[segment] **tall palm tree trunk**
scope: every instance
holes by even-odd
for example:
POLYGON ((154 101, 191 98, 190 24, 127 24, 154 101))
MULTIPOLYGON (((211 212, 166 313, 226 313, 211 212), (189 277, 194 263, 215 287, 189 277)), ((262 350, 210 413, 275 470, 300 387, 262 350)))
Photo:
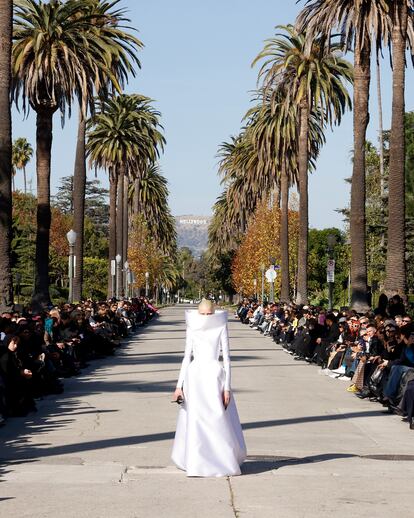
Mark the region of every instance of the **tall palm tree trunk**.
POLYGON ((12 216, 12 194, 11 190, 12 164, 11 114, 10 105, 11 69, 12 27, 12 0, 0 0, 0 117, 0 268, 1 272, 0 279, 0 311, 11 310, 13 304, 11 262, 12 216))
POLYGON ((388 235, 387 252, 385 290, 388 295, 400 294, 405 296, 406 290, 405 233, 405 129, 404 125, 405 105, 405 57, 407 33, 407 6, 405 1, 401 2, 394 2, 394 19, 392 37, 393 61, 393 84, 392 117, 390 143, 389 176, 389 191, 388 206, 389 210, 388 225, 388 235))
POLYGON ((27 194, 27 181, 26 170, 26 166, 23 166, 24 185, 24 194, 27 194))
POLYGON ((300 197, 299 204, 299 234, 298 257, 298 277, 296 301, 297 304, 308 304, 307 281, 308 251, 308 160, 309 118, 309 102, 305 99, 301 101, 300 112, 300 124, 298 148, 298 171, 299 193, 300 197))
POLYGON ((109 252, 108 275, 108 299, 113 295, 113 278, 111 270, 111 261, 115 260, 116 253, 116 214, 117 192, 117 188, 118 178, 116 173, 113 168, 110 168, 109 173, 109 182, 110 186, 109 193, 109 252))
POLYGON ((53 129, 53 114, 55 110, 47 108, 37 110, 36 129, 36 159, 37 181, 37 223, 36 246, 35 273, 35 286, 32 298, 32 305, 37 309, 50 304, 49 283, 49 247, 51 218, 50 195, 51 152, 53 129))
POLYGON ((86 121, 80 110, 79 117, 77 142, 73 180, 73 188, 72 192, 73 202, 73 228, 77 235, 74 251, 76 259, 75 276, 73 284, 73 300, 78 301, 82 300, 83 277, 84 235, 85 201, 86 177, 85 138, 86 132, 86 121))
POLYGON ((123 250, 123 242, 124 234, 123 230, 124 214, 124 180, 125 174, 123 166, 120 169, 118 178, 117 195, 116 230, 116 249, 117 253, 121 258, 120 262, 117 268, 119 268, 119 273, 117 270, 117 278, 119 283, 118 292, 120 296, 122 292, 122 276, 121 274, 123 266, 124 261, 123 250))
POLYGON ((288 215, 289 193, 289 181, 286 169, 285 161, 283 159, 282 164, 280 182, 280 187, 279 191, 281 199, 281 219, 280 238, 281 260, 281 294, 280 298, 282 302, 287 302, 290 300, 289 279, 289 238, 288 215))
POLYGON ((379 59, 379 56, 377 56, 377 60, 376 67, 377 72, 376 76, 377 80, 377 97, 378 107, 379 129, 379 135, 378 139, 379 145, 380 169, 380 181, 381 197, 383 197, 385 189, 384 166, 384 140, 383 117, 382 95, 381 88, 381 67, 379 59))
POLYGON ((123 204, 123 250, 122 254, 123 258, 123 262, 122 266, 124 274, 123 277, 123 294, 125 295, 126 290, 126 286, 127 278, 126 280, 127 272, 124 266, 128 258, 128 243, 129 221, 129 211, 128 194, 129 180, 128 175, 124 175, 123 196, 124 197, 123 204))
POLYGON ((134 181, 134 185, 133 206, 133 211, 134 215, 138 215, 140 211, 140 204, 139 200, 140 188, 140 179, 137 177, 134 181))
POLYGON ((366 227, 365 204, 366 193, 365 170, 365 155, 366 131, 369 120, 370 57, 371 53, 370 39, 366 36, 363 47, 360 38, 356 38, 354 57, 354 106, 353 115, 354 137, 354 154, 351 190, 350 225, 351 249, 351 284, 352 288, 351 307, 361 313, 369 309, 367 301, 367 271, 366 248, 366 227))
POLYGON ((277 189, 276 195, 276 199, 277 207, 280 208, 281 208, 282 196, 281 190, 281 186, 280 185, 277 189))

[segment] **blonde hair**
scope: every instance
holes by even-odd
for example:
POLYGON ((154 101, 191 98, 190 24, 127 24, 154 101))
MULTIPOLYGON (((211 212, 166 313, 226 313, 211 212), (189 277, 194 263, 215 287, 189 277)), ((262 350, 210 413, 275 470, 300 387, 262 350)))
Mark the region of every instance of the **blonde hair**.
POLYGON ((201 313, 209 313, 213 314, 215 311, 214 303, 210 300, 203 298, 200 303, 198 307, 198 312, 201 313))

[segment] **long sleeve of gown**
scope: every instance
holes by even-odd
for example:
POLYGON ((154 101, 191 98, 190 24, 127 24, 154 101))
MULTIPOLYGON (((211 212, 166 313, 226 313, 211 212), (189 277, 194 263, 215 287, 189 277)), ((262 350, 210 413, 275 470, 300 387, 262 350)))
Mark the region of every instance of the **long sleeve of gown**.
POLYGON ((229 391, 231 390, 231 375, 230 354, 229 347, 228 328, 226 324, 221 334, 221 346, 223 362, 223 365, 225 373, 225 381, 224 390, 229 391))
POLYGON ((176 388, 182 388, 184 381, 187 369, 191 361, 192 357, 192 345, 193 347, 192 339, 192 335, 191 330, 187 327, 186 336, 186 343, 184 357, 182 363, 176 388))

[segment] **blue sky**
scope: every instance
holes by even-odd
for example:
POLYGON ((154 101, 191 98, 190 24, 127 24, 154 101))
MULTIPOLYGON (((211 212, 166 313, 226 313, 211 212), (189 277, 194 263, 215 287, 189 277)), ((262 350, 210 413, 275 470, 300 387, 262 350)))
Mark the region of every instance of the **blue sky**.
MULTIPOLYGON (((251 93, 256 85, 257 69, 251 69, 250 64, 262 47, 265 39, 272 36, 276 25, 293 22, 303 3, 296 5, 296 0, 212 0, 205 2, 190 0, 123 0, 121 4, 129 9, 129 15, 145 46, 140 55, 142 69, 128 86, 127 91, 142 93, 156 100, 156 107, 161 111, 167 144, 161 163, 163 173, 168 179, 171 193, 170 204, 174 215, 189 214, 209 215, 215 200, 221 190, 217 173, 217 150, 220 143, 239 131, 242 117, 250 105, 251 93)), ((341 216, 334 210, 348 205, 349 189, 343 180, 351 175, 352 115, 348 114, 339 128, 327 133, 327 142, 319 158, 316 172, 310 177, 310 226, 318 228, 342 225, 341 216)), ((55 119, 52 165, 52 193, 56 190, 60 177, 72 174, 76 140, 76 109, 73 116, 61 130, 59 115, 55 119)), ((27 120, 14 110, 14 137, 25 136, 35 145, 35 120, 32 113, 27 120)), ((386 55, 383 71, 384 128, 390 126, 391 76, 386 55)), ((377 107, 374 81, 371 98, 371 121, 367 137, 377 140, 377 107)), ((414 110, 414 98, 408 85, 406 102, 408 110, 414 110)), ((33 159, 28 168, 28 176, 34 180, 31 187, 35 188, 35 164, 33 159)), ((414 74, 410 64, 407 74, 407 85, 413 84, 414 74)), ((21 188, 22 181, 17 178, 16 185, 21 188)))

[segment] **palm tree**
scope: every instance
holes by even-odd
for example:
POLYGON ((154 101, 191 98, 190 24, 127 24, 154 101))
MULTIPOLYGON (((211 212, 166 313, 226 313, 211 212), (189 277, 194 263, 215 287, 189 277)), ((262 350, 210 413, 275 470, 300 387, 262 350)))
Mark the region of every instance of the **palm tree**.
MULTIPOLYGON (((283 289, 282 298, 289 300, 289 254, 288 223, 289 185, 297 182, 297 111, 294 105, 286 105, 284 89, 280 87, 270 95, 262 91, 257 94, 258 103, 245 115, 246 125, 238 137, 233 137, 231 141, 222 144, 219 150, 220 172, 225 189, 214 206, 214 215, 209 228, 209 252, 212 257, 233 250, 237 247, 258 204, 269 198, 269 194, 277 187, 282 194, 282 207, 281 236, 283 289)), ((321 128, 319 118, 312 112, 310 121, 309 144, 310 167, 313 168, 321 146, 324 142, 323 128, 321 128)))
POLYGON ((27 191, 26 172, 26 167, 33 155, 33 149, 28 140, 22 137, 15 140, 13 144, 12 153, 12 164, 15 170, 23 170, 24 182, 24 192, 26 195, 27 191))
POLYGON ((37 207, 36 265, 34 293, 32 303, 39 308, 50 302, 49 285, 49 239, 51 218, 50 201, 51 149, 53 132, 53 115, 59 109, 64 117, 67 108, 70 116, 73 99, 77 99, 84 114, 88 104, 93 108, 92 97, 99 71, 105 70, 110 75, 104 59, 105 52, 95 39, 91 27, 93 22, 85 9, 87 2, 54 0, 47 2, 33 0, 18 0, 15 5, 14 40, 12 58, 12 71, 14 79, 13 95, 16 102, 22 97, 24 111, 30 106, 36 113, 37 128, 36 139, 37 207))
POLYGON ((365 152, 366 132, 369 119, 369 101, 371 50, 371 41, 375 41, 380 45, 381 39, 388 30, 388 6, 386 0, 306 0, 306 5, 298 17, 297 24, 299 29, 306 28, 309 40, 318 35, 322 34, 328 37, 338 29, 345 49, 353 49, 354 55, 354 90, 353 99, 354 117, 353 121, 354 131, 354 144, 353 167, 351 190, 350 225, 351 247, 351 277, 352 291, 351 306, 359 312, 364 312, 368 309, 367 296, 367 272, 365 230, 366 223, 365 212, 365 152))
MULTIPOLYGON (((264 182, 259 179, 265 174, 270 178, 275 178, 278 184, 281 201, 281 221, 280 238, 281 260, 281 300, 286 301, 290 300, 289 277, 289 229, 288 225, 289 203, 289 186, 297 184, 298 172, 298 150, 297 125, 298 115, 296 105, 285 103, 286 93, 282 82, 274 91, 266 92, 259 92, 259 104, 248 113, 250 121, 247 127, 251 140, 259 158, 260 170, 264 170, 258 177, 245 178, 249 183, 264 182)), ((308 146, 309 160, 309 169, 313 170, 321 147, 325 141, 320 119, 317 113, 310 113, 308 146)))
POLYGON ((113 260, 117 254, 121 254, 121 265, 127 260, 123 253, 123 226, 124 176, 145 169, 146 164, 154 162, 166 141, 158 129, 159 125, 159 113, 151 107, 152 99, 136 94, 130 95, 123 94, 112 97, 105 101, 99 101, 95 115, 88 121, 87 142, 87 153, 90 158, 90 164, 98 168, 107 169, 110 173, 110 200, 111 206, 109 248, 109 260, 113 260), (112 206, 117 206, 116 215, 112 206), (117 236, 122 238, 117 240, 117 236))
POLYGON ((11 69, 12 27, 12 0, 0 0, 0 115, 0 222, 0 266, 2 274, 0 276, 0 311, 11 310, 13 305, 12 284, 11 261, 12 215, 12 195, 11 188, 12 168, 11 109, 10 111, 11 69))
POLYGON ((405 235, 406 231, 405 224, 405 120, 405 79, 408 15, 407 3, 413 8, 412 0, 408 2, 404 1, 394 1, 391 6, 392 28, 391 44, 392 50, 393 78, 392 117, 390 139, 389 162, 388 199, 388 233, 385 290, 389 295, 399 294, 405 295, 407 286, 406 281, 406 267, 405 256, 406 250, 405 235))
POLYGON ((236 224, 235 226, 228 214, 232 215, 233 211, 230 205, 231 205, 226 188, 217 199, 213 207, 213 215, 208 230, 208 249, 210 257, 216 257, 223 253, 229 252, 235 250, 240 243, 242 238, 242 234, 236 224))
POLYGON ((181 275, 177 264, 175 258, 167 255, 162 257, 162 264, 160 270, 160 274, 159 281, 170 293, 176 290, 181 278, 181 275))
POLYGON ((158 164, 151 164, 140 177, 139 182, 139 189, 136 193, 136 182, 131 183, 129 191, 129 198, 134 204, 132 208, 135 215, 140 214, 146 223, 149 233, 157 242, 157 244, 162 253, 168 255, 174 255, 176 251, 176 244, 177 236, 174 217, 171 214, 168 204, 168 199, 169 193, 166 179, 160 172, 158 164))
MULTIPOLYGON (((284 89, 280 86, 275 93, 269 96, 262 92, 260 104, 250 112, 252 119, 249 129, 252 133, 252 140, 265 170, 269 176, 275 178, 279 186, 281 214, 280 237, 281 267, 281 287, 280 300, 286 302, 290 300, 289 275, 289 226, 288 222, 289 208, 289 187, 297 182, 297 164, 294 150, 296 146, 296 114, 292 107, 286 106, 284 89)), ((315 143, 319 141, 315 139, 315 143)))
POLYGON ((292 25, 278 27, 286 32, 276 34, 276 37, 267 41, 264 48, 254 61, 264 60, 259 75, 263 80, 265 89, 274 88, 281 83, 285 84, 286 103, 298 107, 299 130, 298 135, 298 183, 300 199, 298 270, 297 304, 308 303, 307 284, 308 228, 308 181, 309 159, 309 120, 312 112, 319 115, 322 127, 327 122, 331 125, 339 122, 346 108, 351 106, 350 99, 344 81, 352 82, 352 66, 340 56, 340 45, 323 37, 313 38, 311 42, 307 41, 305 31, 298 32, 292 25))
MULTIPOLYGON (((218 155, 220 160, 219 173, 222 178, 221 182, 225 187, 227 200, 226 204, 221 203, 221 210, 226 209, 226 225, 230 232, 243 234, 246 230, 250 219, 259 202, 268 197, 269 192, 273 191, 277 183, 277 177, 268 174, 260 160, 248 130, 248 124, 237 137, 232 137, 231 142, 225 142, 220 146, 218 155)), ((251 115, 247 114, 246 119, 251 115)))
MULTIPOLYGON (((128 78, 128 74, 135 76, 134 65, 141 67, 135 52, 143 46, 139 40, 128 32, 132 28, 124 25, 131 21, 125 17, 125 10, 116 8, 119 0, 109 2, 101 0, 91 0, 85 3, 85 9, 93 22, 91 26, 91 31, 96 42, 101 48, 105 49, 104 58, 108 69, 112 75, 100 74, 96 85, 97 95, 105 97, 109 87, 116 90, 120 93, 128 78)), ((84 223, 85 201, 86 173, 85 138, 86 132, 86 115, 80 110, 79 117, 77 143, 74 169, 73 210, 73 227, 78 236, 75 244, 76 268, 73 290, 74 301, 82 299, 83 273, 84 223)), ((98 73, 103 71, 97 69, 98 73)))

